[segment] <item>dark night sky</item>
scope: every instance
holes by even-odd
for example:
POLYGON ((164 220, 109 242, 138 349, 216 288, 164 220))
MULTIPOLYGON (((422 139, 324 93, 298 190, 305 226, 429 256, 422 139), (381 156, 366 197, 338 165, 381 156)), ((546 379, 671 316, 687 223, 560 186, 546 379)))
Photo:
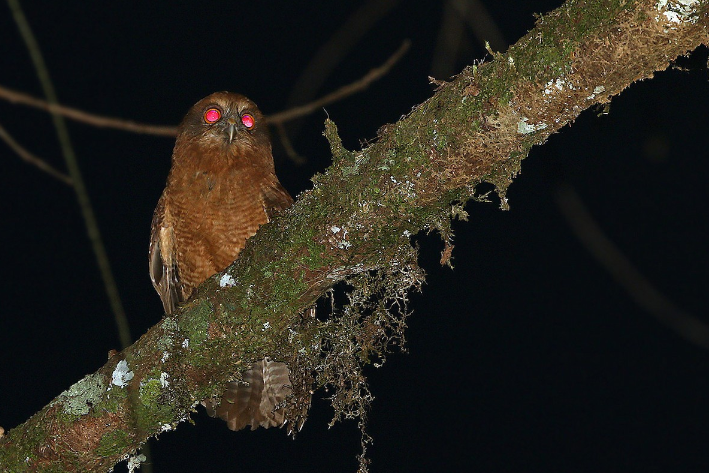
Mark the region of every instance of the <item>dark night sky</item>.
MULTIPOLYGON (((530 154, 509 193, 511 211, 501 212, 497 203, 468 205, 470 222, 456 222, 455 270, 438 266, 442 245, 438 236, 419 236, 421 263, 429 275, 422 293, 412 296, 408 354, 393 354, 384 368, 369 371, 375 400, 370 416, 372 472, 423 471, 538 472, 697 471, 709 468, 708 351, 688 342, 640 308, 575 237, 554 199, 560 184, 572 185, 606 234, 647 278, 681 309, 709 322, 707 237, 709 93, 704 49, 682 62, 688 71, 672 70, 632 86, 612 102, 609 115, 599 117, 592 109, 530 154)), ((286 108, 289 94, 307 63, 363 2, 292 2, 117 2, 23 2, 62 102, 92 112, 158 124, 176 124, 194 102, 213 91, 228 89, 249 95, 268 115, 286 108)), ((6 430, 18 425, 66 388, 104 363, 107 351, 120 345, 73 191, 22 162, 0 142, 4 290, 0 305, 0 423, 6 430)), ((69 126, 135 337, 159 320, 162 308, 147 276, 147 247, 152 211, 165 183, 173 141, 169 139, 95 128, 70 121, 69 126)), ((332 412, 320 395, 300 436, 293 442, 282 431, 232 432, 202 412, 153 443, 155 472, 228 471, 355 471, 360 440, 354 421, 326 429, 332 412)), ((404 0, 369 31, 332 71, 318 96, 353 81, 384 61, 408 37, 412 48, 392 72, 364 92, 326 107, 349 149, 433 94, 429 79, 444 2, 404 0)), ((330 156, 322 134, 324 113, 315 113, 302 121, 292 144, 308 163, 296 166, 276 143, 274 153, 280 179, 294 196, 310 186, 309 176, 328 167, 330 156)), ((0 102, 0 123, 34 153, 64 170, 50 117, 41 112, 0 102)), ((0 84, 38 96, 42 91, 5 2, 0 7, 0 84)), ((514 42, 533 26, 533 14, 557 7, 561 1, 484 1, 507 41, 514 42)), ((469 30, 455 71, 486 54, 469 30)))

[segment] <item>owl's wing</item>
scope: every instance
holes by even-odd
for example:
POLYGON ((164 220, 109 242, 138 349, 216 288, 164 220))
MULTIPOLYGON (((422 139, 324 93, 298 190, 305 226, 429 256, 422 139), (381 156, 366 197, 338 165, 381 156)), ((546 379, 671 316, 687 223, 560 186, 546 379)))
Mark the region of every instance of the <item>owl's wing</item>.
POLYGON ((264 209, 269 220, 270 221, 276 213, 284 210, 293 204, 293 199, 284 187, 283 187, 274 174, 271 179, 261 184, 261 189, 263 200, 264 209))
POLYGON ((285 363, 271 361, 269 358, 265 358, 243 373, 243 381, 229 383, 225 392, 218 403, 213 400, 206 400, 202 402, 210 416, 218 417, 226 421, 229 429, 238 430, 250 425, 252 431, 260 426, 266 428, 283 426, 286 421, 284 406, 286 400, 293 392, 288 369, 285 363))
POLYGON ((166 225, 164 199, 161 197, 155 210, 152 223, 149 251, 149 272, 152 283, 162 301, 165 313, 170 314, 175 311, 180 300, 180 292, 176 253, 175 252, 175 238, 172 226, 166 225))

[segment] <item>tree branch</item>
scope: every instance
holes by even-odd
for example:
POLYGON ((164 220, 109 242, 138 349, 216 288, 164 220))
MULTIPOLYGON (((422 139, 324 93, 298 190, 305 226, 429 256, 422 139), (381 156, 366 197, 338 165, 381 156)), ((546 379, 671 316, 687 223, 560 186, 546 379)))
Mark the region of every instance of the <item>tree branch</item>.
POLYGON ((359 386, 342 368, 368 360, 368 352, 384 348, 376 342, 386 338, 356 312, 348 319, 348 310, 326 323, 298 315, 336 282, 347 280, 370 296, 376 274, 387 279, 376 287, 404 288, 419 283, 409 236, 421 230, 439 230, 444 238, 450 238, 450 217, 461 213, 460 204, 474 197, 477 184, 493 183, 505 207, 505 192, 531 147, 575 119, 586 107, 606 102, 634 82, 666 68, 672 59, 708 42, 708 0, 658 5, 655 0, 630 1, 572 0, 540 19, 534 29, 504 54, 496 54, 492 62, 467 68, 401 121, 382 128, 376 142, 357 152, 343 149, 333 122, 326 121, 325 134, 331 145, 333 164, 325 174, 315 176, 313 189, 303 194, 295 205, 259 230, 235 263, 226 270, 236 283, 221 287, 219 275, 210 278, 176 316, 166 317, 132 346, 110 359, 101 369, 72 386, 25 423, 0 438, 0 463, 11 471, 105 471, 139 447, 146 438, 172 428, 189 416, 196 402, 221 392, 225 382, 263 355, 287 362, 294 374, 314 371, 318 385, 359 386), (131 424, 130 396, 137 398, 136 425, 131 424))
MULTIPOLYGON (((111 128, 135 133, 174 137, 177 133, 177 126, 147 124, 118 118, 99 115, 56 103, 52 103, 15 90, 0 86, 0 97, 10 102, 27 106, 42 110, 93 126, 101 128, 111 128)), ((265 120, 267 124, 279 125, 294 119, 305 116, 322 107, 340 100, 366 89, 372 83, 386 75, 408 50, 411 42, 406 39, 401 45, 382 65, 372 69, 361 78, 309 103, 266 116, 265 120)))
POLYGON ((73 185, 71 178, 67 175, 56 169, 40 158, 31 153, 18 143, 7 131, 1 124, 0 127, 0 139, 6 143, 20 158, 61 182, 69 186, 73 185))
POLYGON ((113 117, 108 117, 94 114, 75 108, 59 104, 52 103, 32 96, 28 94, 0 86, 0 98, 8 101, 12 103, 24 105, 45 111, 54 114, 60 115, 78 122, 84 123, 101 128, 110 128, 144 134, 150 134, 160 136, 176 136, 177 132, 177 126, 169 126, 145 124, 113 117))
POLYGON ((373 82, 384 76, 401 58, 408 50, 410 46, 410 41, 405 40, 397 50, 380 66, 372 69, 364 76, 358 80, 342 87, 337 90, 309 103, 267 116, 266 120, 268 124, 282 124, 288 121, 305 116, 320 108, 366 89, 373 82))

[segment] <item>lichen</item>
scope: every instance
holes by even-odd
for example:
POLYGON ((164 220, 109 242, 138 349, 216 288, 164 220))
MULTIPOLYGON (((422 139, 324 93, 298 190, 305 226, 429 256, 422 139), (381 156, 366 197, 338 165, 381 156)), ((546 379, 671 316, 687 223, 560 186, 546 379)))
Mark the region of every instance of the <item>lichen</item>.
POLYGON ((167 352, 174 347, 174 338, 173 334, 177 332, 178 328, 176 320, 173 316, 165 316, 161 322, 161 326, 163 330, 163 333, 157 341, 157 345, 159 349, 167 352))
MULTIPOLYGON (((127 391, 122 389, 112 389, 106 393, 106 394, 100 407, 111 413, 116 413, 124 404, 128 396, 127 391)), ((100 414, 98 411, 96 414, 100 414)))
POLYGON ((135 374, 129 368, 126 360, 120 360, 117 364, 112 374, 112 384, 121 388, 126 386, 130 380, 132 380, 135 374))
POLYGON ((88 414, 93 406, 99 403, 106 389, 103 377, 99 374, 95 373, 87 376, 73 385, 68 389, 59 395, 52 405, 61 404, 64 413, 72 417, 85 415, 88 414))
POLYGON ((405 350, 406 319, 409 315, 408 304, 408 294, 413 289, 419 289, 424 279, 424 273, 416 264, 417 252, 407 243, 400 246, 400 252, 397 257, 392 258, 387 266, 353 275, 347 278, 347 303, 340 307, 335 307, 333 315, 321 325, 322 340, 321 345, 325 350, 317 368, 317 384, 324 387, 330 395, 330 400, 335 412, 331 424, 344 419, 359 419, 361 434, 362 453, 359 457, 361 470, 366 471, 366 449, 371 440, 367 432, 367 413, 373 398, 362 370, 364 365, 371 364, 379 366, 385 362, 387 354, 394 348, 405 350))

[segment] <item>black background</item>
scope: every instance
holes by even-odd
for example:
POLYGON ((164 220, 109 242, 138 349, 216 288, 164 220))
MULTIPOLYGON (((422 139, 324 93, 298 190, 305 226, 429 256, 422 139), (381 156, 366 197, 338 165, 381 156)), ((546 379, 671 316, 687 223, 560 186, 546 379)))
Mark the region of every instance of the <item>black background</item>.
MULTIPOLYGON (((429 275, 422 294, 412 295, 408 354, 393 354, 384 368, 368 370, 375 399, 370 417, 372 471, 589 471, 697 471, 709 468, 708 351, 688 342, 638 307, 574 236, 554 199, 560 184, 573 185, 606 234, 653 284, 680 308, 706 320, 708 274, 706 210, 708 166, 707 138, 709 107, 705 49, 681 62, 689 71, 669 70, 630 87, 612 102, 609 115, 599 117, 592 109, 532 152, 509 192, 511 211, 499 211, 498 202, 469 204, 470 222, 456 222, 454 271, 438 265, 442 245, 437 235, 419 236, 421 263, 429 275)), ((192 103, 215 90, 234 90, 250 96, 267 115, 285 109, 292 86, 313 56, 364 2, 225 2, 22 2, 39 42, 61 102, 87 111, 157 124, 177 124, 192 103)), ((3 289, 0 304, 0 424, 7 430, 21 423, 73 383, 105 363, 107 350, 119 347, 114 322, 72 190, 21 161, 0 142, 0 185, 3 289)), ((70 121, 69 127, 135 338, 160 319, 161 306, 147 276, 147 247, 152 211, 165 183, 173 140, 95 128, 70 121)), ((153 442, 153 471, 356 471, 360 437, 355 421, 326 429, 332 412, 320 395, 300 436, 293 442, 280 430, 233 433, 200 411, 192 416, 195 426, 185 423, 153 442)), ((433 94, 429 79, 444 2, 408 0, 380 19, 335 68, 318 95, 353 81, 381 63, 408 37, 413 47, 392 72, 365 91, 326 107, 350 150, 433 94)), ((293 196, 310 186, 309 176, 328 167, 330 156, 322 134, 324 111, 303 119, 292 143, 308 162, 296 166, 276 142, 274 152, 278 174, 293 196)), ((49 115, 0 101, 0 123, 34 153, 65 169, 49 115)), ((0 84, 38 96, 42 94, 28 55, 6 4, 0 5, 0 84)), ((484 1, 507 41, 514 42, 534 25, 533 13, 557 8, 559 1, 484 1)), ((469 30, 455 70, 487 54, 469 30)))

